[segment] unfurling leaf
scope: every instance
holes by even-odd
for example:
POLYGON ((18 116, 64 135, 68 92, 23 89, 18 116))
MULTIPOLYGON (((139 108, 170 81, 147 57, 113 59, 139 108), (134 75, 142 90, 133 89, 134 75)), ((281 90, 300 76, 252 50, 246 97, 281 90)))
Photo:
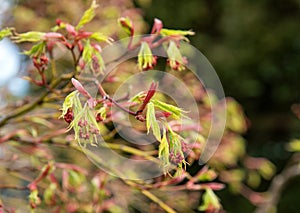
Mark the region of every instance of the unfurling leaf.
POLYGON ((158 123, 156 119, 155 112, 154 104, 152 103, 148 103, 147 107, 146 120, 147 133, 149 133, 151 127, 153 134, 158 141, 161 141, 161 137, 160 128, 158 123))
POLYGON ((0 32, 0 41, 5 37, 13 35, 12 34, 12 32, 10 32, 14 29, 12 28, 4 28, 6 29, 2 29, 0 32))
POLYGON ((71 109, 74 104, 74 100, 79 93, 76 89, 75 91, 74 91, 67 96, 64 101, 62 108, 62 113, 60 117, 64 117, 64 116, 67 112, 70 107, 71 109))
POLYGON ((162 110, 167 112, 171 112, 172 114, 171 116, 175 119, 179 119, 183 116, 185 115, 182 113, 186 113, 186 111, 184 111, 184 110, 173 105, 169 104, 156 100, 151 100, 151 101, 154 105, 156 107, 162 110))
POLYGON ((183 40, 188 41, 188 38, 184 37, 190 35, 194 35, 195 33, 193 31, 189 30, 178 30, 166 29, 164 28, 160 30, 160 34, 163 36, 167 36, 176 37, 174 38, 178 37, 178 38, 183 40))
POLYGON ((44 38, 45 33, 33 31, 29 31, 31 32, 27 32, 25 33, 19 34, 15 37, 14 38, 16 43, 27 42, 38 42, 43 40, 44 38))
POLYGON ((53 205, 55 202, 55 192, 57 188, 57 184, 55 183, 51 183, 48 188, 45 189, 43 196, 45 203, 49 205, 53 205))
POLYGON ((118 21, 118 22, 120 25, 124 30, 127 34, 132 36, 134 33, 133 24, 131 20, 127 17, 121 17, 123 18, 119 18, 118 21))
POLYGON ((200 211, 205 211, 209 209, 212 210, 219 210, 221 207, 221 203, 220 205, 219 200, 218 198, 213 191, 209 188, 208 187, 203 195, 203 204, 197 209, 200 211))
POLYGON ((162 162, 164 166, 165 167, 169 165, 169 143, 168 143, 165 129, 164 128, 163 135, 163 136, 160 142, 159 148, 159 152, 158 156, 159 158, 162 162))
POLYGON ((77 26, 76 27, 77 30, 84 26, 84 25, 88 23, 94 18, 95 14, 95 10, 98 6, 96 2, 96 0, 93 0, 92 4, 91 4, 90 8, 85 11, 77 26))
POLYGON ((146 93, 143 91, 140 92, 134 96, 129 100, 129 102, 142 103, 143 99, 146 97, 146 93))
POLYGON ((99 42, 106 42, 110 44, 114 41, 113 39, 107 36, 106 36, 99 32, 97 32, 93 33, 90 37, 90 39, 93 39, 99 42))
POLYGON ((40 42, 36 44, 33 46, 32 47, 30 50, 24 52, 25 55, 34 56, 38 57, 42 55, 44 52, 45 54, 46 42, 42 41, 44 42, 40 42))
POLYGON ((38 195, 38 190, 36 189, 32 191, 31 192, 29 196, 29 200, 31 208, 34 209, 41 203, 41 200, 38 195))

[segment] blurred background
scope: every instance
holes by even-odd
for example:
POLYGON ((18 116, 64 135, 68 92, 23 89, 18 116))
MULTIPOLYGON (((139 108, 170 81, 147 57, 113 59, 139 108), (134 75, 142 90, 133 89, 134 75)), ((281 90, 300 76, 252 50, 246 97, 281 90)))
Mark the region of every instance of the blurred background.
MULTIPOLYGON (((266 157, 276 164, 278 173, 282 170, 291 155, 285 148, 285 144, 294 138, 300 138, 300 122, 291 110, 292 104, 300 104, 300 0, 224 0, 220 1, 202 0, 141 0, 127 1, 113 0, 108 2, 102 1, 106 10, 99 15, 111 20, 112 26, 116 26, 116 19, 123 15, 121 8, 119 11, 109 5, 123 4, 127 7, 139 8, 131 11, 135 16, 135 23, 141 24, 141 32, 147 32, 153 24, 153 19, 158 18, 162 20, 165 28, 184 29, 190 29, 196 32, 196 35, 190 38, 192 44, 198 48, 208 59, 214 67, 222 83, 226 96, 231 96, 242 105, 249 120, 250 127, 248 132, 244 135, 247 141, 247 150, 250 155, 266 157)), ((15 26, 21 32, 28 30, 48 30, 58 16, 76 22, 90 1, 71 1, 61 0, 59 5, 53 0, 34 1, 24 0, 15 1, 3 0, 0 11, 0 25, 5 26, 15 26)), ((300 178, 296 178, 288 184, 283 192, 279 205, 278 212, 297 212, 300 208, 299 200, 300 190, 300 178)), ((226 189, 218 193, 226 210, 233 213, 244 212, 252 212, 255 208, 245 199, 240 196, 230 194, 226 189)), ((258 189, 262 191, 267 190, 270 183, 266 182, 258 189)), ((0 50, 0 56, 10 52, 1 53, 2 45, 11 45, 2 40, 0 50)), ((110 22, 106 21, 104 31, 110 31, 110 22)), ((0 85, 9 85, 8 80, 0 80, 0 85)), ((1 65, 9 62, 2 61, 0 57, 1 65)), ((17 91, 16 95, 24 95, 17 91)))
MULTIPOLYGON (((291 106, 300 102, 300 0, 224 0, 220 1, 202 0, 191 0, 187 1, 177 0, 135 0, 136 5, 142 9, 146 21, 150 26, 156 16, 163 21, 166 28, 192 29, 197 34, 191 38, 191 43, 199 49, 209 60, 217 72, 222 83, 226 96, 234 97, 243 107, 245 112, 249 119, 250 125, 249 131, 244 135, 247 141, 247 151, 254 156, 262 156, 266 157, 276 164, 279 173, 291 154, 284 150, 285 144, 292 139, 300 137, 300 122, 292 112, 291 106)), ((300 193, 300 178, 290 182, 283 193, 279 206, 278 212, 298 212, 300 207, 298 200, 300 193)), ((223 203, 228 212, 253 212, 253 207, 242 198, 229 196, 226 191, 220 194, 223 203)), ((260 190, 266 190, 270 183, 265 183, 260 190)))

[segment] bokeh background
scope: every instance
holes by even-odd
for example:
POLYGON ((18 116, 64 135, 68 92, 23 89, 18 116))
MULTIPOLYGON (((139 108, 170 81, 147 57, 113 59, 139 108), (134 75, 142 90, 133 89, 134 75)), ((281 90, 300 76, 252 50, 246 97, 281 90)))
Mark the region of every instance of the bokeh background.
MULTIPOLYGON (((292 105, 300 102, 300 0, 294 0, 222 0, 217 1, 205 0, 191 0, 187 1, 177 0, 137 0, 135 4, 144 11, 144 17, 150 26, 155 17, 159 18, 164 21, 164 25, 169 28, 192 29, 197 33, 191 39, 191 43, 197 47, 210 61, 221 79, 226 96, 232 96, 242 105, 250 122, 250 130, 244 135, 247 140, 247 151, 255 156, 263 156, 269 158, 277 167, 279 173, 291 155, 285 149, 285 145, 291 138, 300 138, 300 123, 291 110, 292 105)), ((298 212, 300 207, 299 203, 300 189, 300 177, 287 184, 279 205, 278 212, 298 212)), ((228 192, 224 191, 220 195, 223 203, 228 212, 253 212, 253 207, 245 199, 239 196, 228 195, 228 192)), ((266 182, 259 190, 265 190, 270 184, 266 182)))
MULTIPOLYGON (((116 19, 127 14, 122 14, 122 7, 114 8, 109 5, 124 4, 124 7, 139 8, 131 10, 130 15, 134 14, 135 21, 140 27, 142 32, 147 32, 153 22, 154 17, 163 20, 165 28, 184 29, 191 29, 197 33, 190 39, 192 44, 198 48, 209 60, 214 67, 220 78, 226 95, 234 98, 242 105, 249 120, 250 129, 244 136, 247 141, 247 150, 251 155, 266 157, 272 161, 277 167, 277 173, 281 171, 291 155, 285 148, 286 143, 295 138, 300 138, 300 122, 292 112, 291 105, 300 103, 300 0, 220 0, 216 1, 206 0, 141 0, 127 1, 113 0, 108 2, 100 1, 105 10, 100 10, 100 18, 104 17, 106 21, 102 26, 99 21, 94 27, 103 27, 102 31, 108 31, 116 25, 116 19)), ((11 2, 12 8, 1 14, 1 25, 15 26, 21 32, 29 30, 48 30, 57 16, 64 17, 67 21, 76 22, 90 1, 76 1, 60 0, 58 5, 56 0, 24 0, 14 1, 2 0, 2 6, 6 2, 11 2)), ((282 194, 282 198, 279 204, 278 212, 297 212, 300 208, 299 198, 300 194, 300 178, 296 178, 288 183, 282 194)), ((231 193, 226 189, 218 193, 226 210, 234 213, 251 212, 256 208, 242 197, 231 193)), ((258 190, 263 191, 268 189, 270 182, 266 181, 258 190)))

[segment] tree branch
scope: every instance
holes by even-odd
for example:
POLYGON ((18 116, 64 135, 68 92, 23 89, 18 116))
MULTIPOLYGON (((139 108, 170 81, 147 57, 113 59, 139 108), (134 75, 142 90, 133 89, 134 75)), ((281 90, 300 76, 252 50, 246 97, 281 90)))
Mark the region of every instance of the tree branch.
MULTIPOLYGON (((263 213, 274 212, 281 197, 281 194, 284 189, 289 181, 293 178, 300 176, 300 165, 299 158, 297 161, 290 165, 281 172, 281 173, 274 177, 269 189, 267 193, 268 198, 267 196, 266 202, 258 207, 254 213, 263 213)), ((291 158, 293 159, 299 157, 299 154, 293 154, 295 155, 291 158)))

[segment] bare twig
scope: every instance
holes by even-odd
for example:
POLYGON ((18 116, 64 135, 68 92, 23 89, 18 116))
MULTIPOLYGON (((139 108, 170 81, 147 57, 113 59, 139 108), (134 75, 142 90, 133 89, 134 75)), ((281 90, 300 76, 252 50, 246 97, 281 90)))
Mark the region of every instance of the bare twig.
MULTIPOLYGON (((267 196, 266 202, 261 205, 256 209, 255 213, 263 213, 274 212, 275 209, 276 211, 277 205, 281 197, 281 194, 284 189, 290 180, 295 177, 300 175, 300 165, 299 158, 296 163, 291 164, 286 167, 281 173, 274 177, 272 181, 269 189, 267 193, 268 198, 267 196)), ((293 159, 297 158, 298 155, 299 157, 299 154, 293 154, 295 155, 291 158, 293 159)))

